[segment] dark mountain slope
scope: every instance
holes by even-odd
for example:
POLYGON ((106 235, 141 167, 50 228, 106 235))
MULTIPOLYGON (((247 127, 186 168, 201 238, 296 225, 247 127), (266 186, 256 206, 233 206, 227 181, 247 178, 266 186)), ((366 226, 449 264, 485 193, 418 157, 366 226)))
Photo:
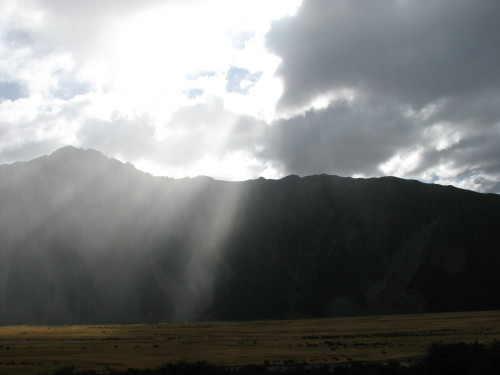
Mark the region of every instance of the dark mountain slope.
POLYGON ((233 183, 204 178, 176 180, 151 176, 94 151, 67 147, 47 156, 25 163, 0 166, 0 323, 76 323, 110 321, 139 321, 209 319, 241 319, 483 309, 500 309, 500 197, 394 178, 356 179, 322 175, 302 178, 291 176, 276 181, 263 179, 233 183))
POLYGON ((224 306, 222 316, 241 318, 297 315, 310 316, 344 315, 366 313, 390 313, 498 308, 500 300, 500 280, 498 273, 500 262, 499 232, 500 218, 499 197, 393 178, 358 180, 323 175, 300 178, 291 176, 279 181, 249 181, 248 203, 236 217, 242 218, 233 229, 227 251, 228 271, 221 282, 216 307, 224 306))

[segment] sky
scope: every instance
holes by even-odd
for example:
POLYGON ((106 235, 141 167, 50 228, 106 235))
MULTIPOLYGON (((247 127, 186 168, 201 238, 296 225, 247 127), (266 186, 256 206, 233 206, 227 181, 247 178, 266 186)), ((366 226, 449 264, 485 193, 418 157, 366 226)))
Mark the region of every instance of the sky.
POLYGON ((28 160, 50 153, 66 145, 95 149, 152 174, 179 178, 205 175, 224 180, 246 180, 260 177, 279 178, 293 173, 301 176, 324 173, 355 177, 394 176, 500 194, 500 2, 496 0, 159 0, 1 0, 0 5, 0 165, 28 160))

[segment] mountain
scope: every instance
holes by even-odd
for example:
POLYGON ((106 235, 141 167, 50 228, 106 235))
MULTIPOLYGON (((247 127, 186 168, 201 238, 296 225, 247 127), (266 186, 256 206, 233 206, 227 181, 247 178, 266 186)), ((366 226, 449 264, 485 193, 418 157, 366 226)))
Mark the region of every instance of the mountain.
POLYGON ((241 182, 224 182, 205 177, 178 179, 152 176, 95 151, 66 147, 49 155, 27 162, 0 166, 0 324, 36 323, 40 324, 157 321, 210 319, 256 319, 497 309, 500 305, 500 196, 388 177, 360 179, 323 175, 305 177, 289 176, 279 180, 260 179, 241 182))

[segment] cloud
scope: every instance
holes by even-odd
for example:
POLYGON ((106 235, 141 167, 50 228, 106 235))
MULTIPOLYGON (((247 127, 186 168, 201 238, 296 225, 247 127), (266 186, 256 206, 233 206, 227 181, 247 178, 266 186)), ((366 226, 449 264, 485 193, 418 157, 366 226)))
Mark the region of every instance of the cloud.
POLYGON ((23 85, 17 82, 0 82, 0 101, 7 100, 16 100, 27 96, 26 91, 23 85))
MULTIPOLYGON (((150 155, 152 160, 159 160, 165 169, 170 170, 170 175, 177 175, 179 170, 188 175, 193 176, 198 174, 227 179, 255 178, 259 176, 246 170, 247 167, 254 168, 258 158, 254 154, 265 137, 267 126, 263 121, 252 117, 238 114, 224 109, 222 100, 214 98, 212 101, 183 107, 175 112, 169 122, 164 125, 159 131, 162 135, 156 142, 154 155, 150 155), (244 163, 238 167, 237 160, 244 163)), ((261 167, 261 171, 265 170, 265 167, 261 167)))
POLYGON ((80 121, 89 103, 83 98, 77 98, 73 101, 64 101, 55 99, 44 100, 36 96, 0 102, 0 111, 2 115, 0 119, 0 163, 12 163, 16 161, 25 161, 52 152, 56 149, 75 142, 74 131, 79 128, 80 121))
MULTIPOLYGON (((106 119, 102 119, 87 117, 76 133, 75 144, 80 147, 97 149, 109 156, 131 162, 137 166, 158 174, 179 177, 205 175, 228 180, 238 180, 254 178, 264 175, 275 177, 276 173, 272 165, 260 159, 256 154, 261 147, 266 136, 267 124, 261 120, 229 111, 223 108, 223 100, 214 97, 211 101, 184 106, 174 112, 168 122, 159 124, 147 115, 123 115, 118 112, 106 119)), ((83 108, 81 116, 88 116, 83 108)))
POLYGON ((382 0, 378 1, 318 0, 305 2, 299 7, 299 0, 237 2, 226 0, 200 1, 120 0, 98 1, 36 0, 6 0, 0 3, 0 163, 33 158, 67 144, 96 149, 153 173, 181 177, 202 174, 229 180, 299 174, 329 173, 350 176, 375 176, 389 174, 432 182, 447 183, 482 191, 498 191, 500 184, 500 108, 500 87, 498 2, 494 0, 382 0))
POLYGON ((62 146, 58 139, 52 138, 47 139, 33 140, 27 140, 20 144, 7 144, 2 149, 0 160, 0 164, 4 164, 11 163, 15 161, 26 161, 31 160, 41 155, 48 154, 62 146))
POLYGON ((130 118, 125 118, 116 113, 108 121, 96 119, 87 119, 77 132, 77 140, 78 144, 85 148, 90 148, 102 151, 106 154, 130 160, 141 158, 147 154, 153 144, 155 129, 151 122, 147 117, 130 118))
POLYGON ((232 92, 239 93, 244 95, 249 93, 249 89, 254 86, 261 76, 263 72, 250 73, 247 69, 236 67, 231 67, 227 73, 226 77, 227 81, 226 87, 226 91, 230 93, 232 92))
POLYGON ((404 102, 418 108, 442 98, 461 96, 498 88, 500 83, 500 70, 498 66, 500 26, 497 15, 500 11, 500 3, 495 0, 481 0, 472 2, 467 0, 422 1, 412 0, 382 0, 378 1, 321 0, 304 2, 296 17, 275 22, 268 35, 268 47, 283 59, 278 74, 284 79, 285 91, 281 101, 282 107, 305 105, 312 98, 335 88, 356 88, 376 94, 382 93, 400 98, 404 102))
POLYGON ((202 95, 204 90, 203 89, 195 88, 187 91, 187 95, 190 99, 194 99, 202 95))
POLYGON ((295 16, 276 21, 267 35, 267 47, 282 60, 276 74, 283 79, 284 90, 278 104, 286 118, 275 125, 264 154, 284 166, 287 172, 300 174, 325 173, 372 176, 390 174, 431 182, 448 183, 475 190, 500 192, 500 109, 500 67, 498 63, 500 26, 495 15, 500 13, 500 3, 493 0, 468 1, 464 0, 424 1, 406 0, 356 1, 340 0, 332 1, 320 0, 303 3, 295 16), (351 102, 339 100, 345 90, 353 93, 351 102))
MULTIPOLYGON (((78 54, 87 53, 102 47, 103 34, 111 28, 124 17, 145 10, 162 2, 158 0, 147 0, 139 2, 131 0, 114 0, 100 1, 96 0, 80 1, 48 0, 42 3, 35 0, 23 0, 21 5, 15 5, 16 1, 6 0, 8 6, 15 11, 20 9, 25 14, 24 18, 41 27, 29 36, 35 41, 38 48, 55 48, 69 52, 74 52, 78 54)), ((32 29, 32 26, 25 25, 32 29)), ((15 12, 16 17, 19 12, 15 12)))
POLYGON ((342 100, 331 103, 327 108, 320 110, 310 110, 302 115, 286 120, 280 121, 270 128, 265 150, 261 157, 272 159, 282 164, 287 172, 302 175, 325 173, 344 175, 375 175, 380 173, 378 166, 401 148, 410 147, 419 136, 418 130, 411 121, 404 117, 397 103, 388 99, 369 97, 359 97, 351 102, 342 100))

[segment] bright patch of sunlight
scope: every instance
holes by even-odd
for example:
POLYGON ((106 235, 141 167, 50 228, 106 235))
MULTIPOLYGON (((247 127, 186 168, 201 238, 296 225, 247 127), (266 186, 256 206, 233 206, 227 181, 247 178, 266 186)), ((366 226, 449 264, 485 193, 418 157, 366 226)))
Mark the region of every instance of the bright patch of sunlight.
POLYGON ((315 97, 309 102, 303 106, 285 110, 276 115, 281 119, 287 119, 298 116, 308 111, 313 110, 319 111, 327 108, 335 103, 346 103, 350 104, 357 99, 357 93, 355 89, 343 88, 341 89, 333 90, 322 94, 315 97))
POLYGON ((460 131, 455 124, 449 123, 445 123, 441 122, 433 125, 425 130, 425 134, 428 138, 430 142, 434 147, 438 151, 442 151, 448 149, 454 145, 458 144, 461 140, 462 136, 460 131))
POLYGON ((422 149, 418 148, 418 149, 411 150, 397 153, 387 161, 379 166, 379 169, 386 175, 401 176, 405 176, 410 173, 419 166, 421 158, 422 149))
POLYGON ((269 120, 273 115, 272 108, 282 92, 273 73, 279 61, 265 50, 264 37, 273 19, 294 14, 300 4, 300 0, 288 1, 256 1, 243 3, 226 0, 220 0, 215 4, 211 2, 185 2, 165 3, 145 10, 113 24, 108 40, 109 54, 106 58, 113 71, 113 89, 120 93, 117 100, 125 108, 147 108, 150 114, 157 107, 174 107, 185 98, 189 86, 203 93, 202 97, 217 96, 227 98, 226 108, 240 113, 258 115, 269 120), (244 68, 252 72, 266 72, 249 91, 249 95, 232 95, 225 92, 226 73, 233 66, 244 68), (193 85, 193 76, 212 77, 210 79, 196 81, 200 86, 193 85))
POLYGON ((241 151, 236 151, 219 157, 212 155, 207 155, 201 159, 194 165, 187 167, 166 166, 148 159, 144 159, 134 162, 135 167, 140 170, 147 171, 153 175, 158 176, 167 176, 177 178, 203 176, 209 176, 219 180, 232 181, 242 181, 262 177, 270 179, 278 179, 283 177, 283 172, 271 163, 267 163, 263 164, 248 153, 241 151))

